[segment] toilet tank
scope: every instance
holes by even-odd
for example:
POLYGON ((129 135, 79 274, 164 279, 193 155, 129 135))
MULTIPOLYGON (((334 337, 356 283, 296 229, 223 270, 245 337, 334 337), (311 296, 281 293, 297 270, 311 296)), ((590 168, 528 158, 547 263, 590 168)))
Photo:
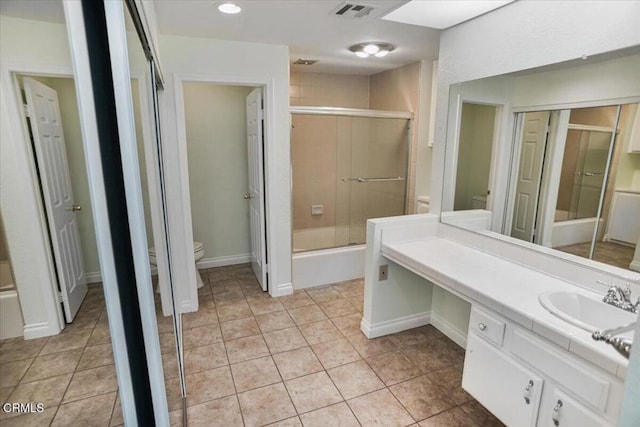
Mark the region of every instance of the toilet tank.
POLYGON ((472 209, 480 209, 485 210, 486 208, 487 199, 486 195, 474 195, 472 198, 472 209))
POLYGON ((422 196, 418 196, 417 199, 416 205, 417 205, 416 209, 416 213, 421 214, 425 213, 429 213, 430 202, 430 198, 427 194, 422 196))

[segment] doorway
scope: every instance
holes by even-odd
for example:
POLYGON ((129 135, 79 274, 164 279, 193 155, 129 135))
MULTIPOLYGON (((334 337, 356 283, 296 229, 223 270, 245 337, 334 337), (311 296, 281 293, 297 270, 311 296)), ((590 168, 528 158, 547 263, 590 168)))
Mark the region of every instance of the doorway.
MULTIPOLYGON (((59 308, 62 327, 76 321, 83 323, 85 319, 81 306, 86 295, 102 296, 101 285, 102 279, 92 212, 75 83, 73 77, 25 74, 15 74, 16 93, 20 94, 22 104, 26 106, 24 119, 25 141, 29 141, 33 165, 38 179, 35 184, 38 188, 41 200, 41 216, 46 224, 50 259, 57 278, 59 308), (61 213, 71 217, 71 225, 56 232, 54 217, 61 214, 53 210, 57 199, 67 192, 66 198, 58 208, 61 213), (46 122, 43 112, 49 115, 58 114, 50 118, 59 121, 58 137, 37 124, 46 122), (59 145, 45 145, 49 139, 61 141, 59 145), (47 106, 40 101, 45 99, 50 98, 47 106), (70 282, 70 275, 76 280, 70 282)), ((139 163, 144 201, 146 232, 149 247, 153 247, 153 237, 144 147, 144 140, 148 136, 143 124, 139 79, 131 80, 139 163)))
POLYGON ((205 285, 198 290, 200 303, 210 298, 225 298, 212 294, 206 282, 210 269, 227 266, 250 264, 262 291, 268 291, 268 282, 266 260, 265 187, 264 178, 264 132, 262 88, 253 86, 240 86, 207 82, 182 82, 185 131, 188 163, 189 187, 193 241, 202 243, 205 254, 196 264, 205 285))
POLYGON ((492 155, 497 111, 498 106, 463 102, 461 112, 456 173, 455 186, 455 193, 453 210, 487 209, 491 185, 492 155))

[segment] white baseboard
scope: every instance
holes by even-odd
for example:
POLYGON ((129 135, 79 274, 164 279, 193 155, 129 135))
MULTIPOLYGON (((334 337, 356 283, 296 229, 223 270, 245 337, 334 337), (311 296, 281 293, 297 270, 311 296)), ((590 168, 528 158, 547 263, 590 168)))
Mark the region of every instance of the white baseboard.
POLYGON ((198 269, 204 269, 224 266, 242 264, 249 263, 251 259, 251 254, 239 254, 237 255, 228 256, 209 258, 203 258, 196 264, 198 269))
POLYGON ((640 272, 640 260, 635 260, 635 259, 630 263, 629 268, 630 269, 639 272, 640 272))
MULTIPOLYGON (((201 259, 197 264, 198 269, 204 269, 217 267, 231 265, 242 264, 250 262, 250 254, 242 254, 238 255, 201 259)), ((86 272, 85 277, 88 284, 93 283, 99 283, 103 281, 100 270, 95 272, 86 272)), ((151 274, 153 275, 157 274, 157 269, 155 266, 151 266, 151 274)))
POLYGON ((379 337, 426 325, 430 323, 431 316, 431 312, 423 312, 420 313, 395 319, 374 324, 369 324, 363 317, 360 327, 361 331, 370 339, 379 337))
POLYGON ((275 286, 275 289, 273 289, 269 292, 272 297, 277 297, 289 295, 293 294, 293 284, 291 283, 286 283, 275 286))
POLYGON ((450 339, 463 348, 466 348, 467 334, 464 330, 463 332, 448 321, 436 313, 432 312, 430 321, 431 325, 437 329, 450 339))
POLYGON ((56 330, 52 330, 48 322, 44 322, 26 325, 24 325, 23 336, 25 340, 45 337, 55 335, 61 331, 56 330))
POLYGON ((100 270, 96 272, 85 272, 85 277, 87 284, 96 283, 102 282, 102 278, 100 270))

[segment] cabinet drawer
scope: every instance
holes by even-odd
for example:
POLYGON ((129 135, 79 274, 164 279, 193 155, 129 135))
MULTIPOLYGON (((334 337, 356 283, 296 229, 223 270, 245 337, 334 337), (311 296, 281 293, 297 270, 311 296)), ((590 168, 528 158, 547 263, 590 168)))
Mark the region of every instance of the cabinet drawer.
POLYGON ((534 426, 536 422, 541 395, 544 383, 543 379, 528 370, 472 332, 468 338, 463 374, 462 387, 509 427, 534 426))
POLYGON ((584 407, 561 391, 556 389, 551 388, 545 391, 545 395, 542 401, 540 411, 538 422, 538 427, 599 427, 612 426, 608 422, 602 419, 595 413, 584 407))
POLYGON ((564 354, 558 352, 539 340, 532 337, 526 332, 515 329, 513 335, 511 349, 512 353, 541 371, 545 375, 553 379, 599 410, 605 413, 609 394, 610 384, 608 380, 598 375, 578 361, 568 357, 564 354))
POLYGON ((505 326, 505 322, 490 314, 475 307, 472 310, 470 320, 470 329, 476 331, 481 336, 499 346, 502 346, 504 338, 505 326))

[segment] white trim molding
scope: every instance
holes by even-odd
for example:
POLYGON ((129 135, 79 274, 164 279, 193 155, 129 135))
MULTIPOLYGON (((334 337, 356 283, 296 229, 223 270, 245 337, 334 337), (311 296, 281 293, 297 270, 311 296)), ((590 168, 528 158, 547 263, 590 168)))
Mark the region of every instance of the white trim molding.
MULTIPOLYGON (((291 249, 290 205, 287 205, 287 217, 282 217, 283 199, 279 194, 278 185, 281 180, 281 170, 278 166, 286 159, 286 165, 290 164, 288 141, 286 141, 286 153, 280 145, 283 141, 276 138, 277 130, 281 130, 281 123, 277 121, 277 90, 275 80, 264 76, 243 77, 223 74, 173 73, 173 79, 169 83, 174 85, 173 90, 174 102, 172 107, 175 111, 175 132, 177 139, 177 157, 180 164, 178 174, 181 187, 182 210, 180 227, 170 226, 171 230, 179 228, 183 230, 181 237, 191 249, 192 242, 192 224, 188 172, 185 114, 183 97, 184 83, 189 82, 207 83, 211 84, 262 87, 264 96, 265 124, 264 136, 265 142, 265 173, 266 231, 267 250, 269 255, 269 292, 272 297, 291 294, 293 290, 291 283, 291 249), (281 228, 286 225, 287 234, 285 239, 281 228), (285 258, 282 252, 284 248, 287 254, 285 258)), ((189 250, 184 256, 193 264, 193 251, 189 250)), ((197 294, 194 277, 193 296, 196 300, 195 306, 197 310, 197 294)), ((178 251, 184 242, 178 242, 174 249, 178 251)), ((190 268, 189 277, 196 272, 190 268)), ((178 222, 178 216, 173 220, 178 222)), ((286 194, 290 196, 290 191, 286 194)))
POLYGON ((370 324, 364 317, 362 320, 360 326, 361 331, 370 339, 379 337, 430 324, 432 315, 431 311, 427 311, 423 312, 373 324, 370 324))
POLYGON ((226 256, 209 258, 205 258, 196 263, 198 270, 225 266, 242 264, 249 263, 252 255, 248 254, 242 254, 226 256))

